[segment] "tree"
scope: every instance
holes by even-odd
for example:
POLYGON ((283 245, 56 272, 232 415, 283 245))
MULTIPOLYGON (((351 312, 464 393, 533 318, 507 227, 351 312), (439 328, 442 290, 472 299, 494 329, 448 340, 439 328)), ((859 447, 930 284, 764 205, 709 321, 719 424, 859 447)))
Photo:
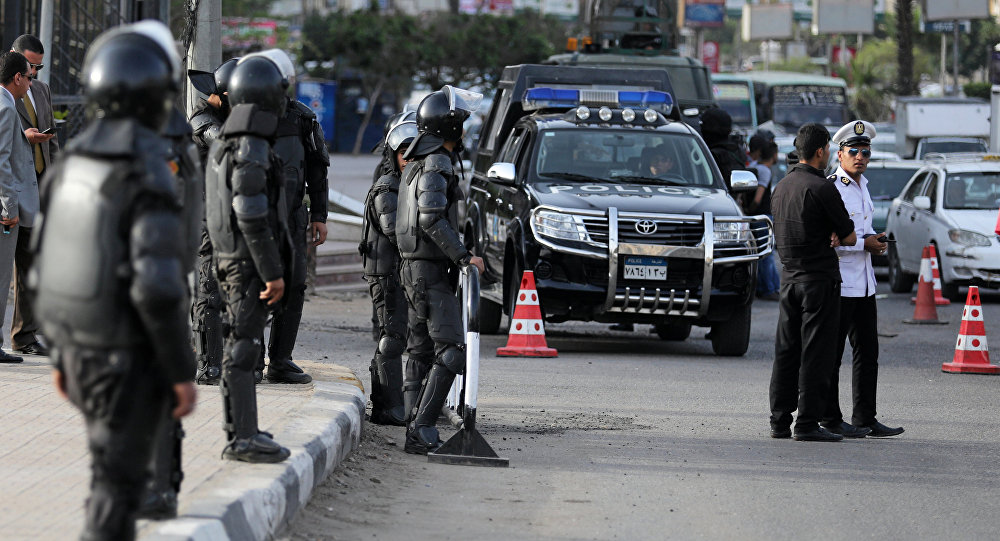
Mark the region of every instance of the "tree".
POLYGON ((896 32, 898 41, 897 54, 897 62, 896 93, 901 96, 917 94, 917 82, 913 76, 913 16, 911 0, 896 0, 896 19, 897 25, 896 32))

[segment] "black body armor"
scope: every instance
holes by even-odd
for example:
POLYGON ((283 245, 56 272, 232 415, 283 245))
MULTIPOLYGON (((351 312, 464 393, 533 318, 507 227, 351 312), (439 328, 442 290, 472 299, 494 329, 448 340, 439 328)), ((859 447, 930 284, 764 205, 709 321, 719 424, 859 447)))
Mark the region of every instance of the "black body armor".
POLYGON ((190 118, 190 124, 193 131, 192 138, 198 149, 200 160, 203 165, 207 163, 207 156, 212 143, 220 136, 222 127, 226 119, 226 114, 221 110, 210 105, 202 98, 190 118))
POLYGON ((400 187, 396 223, 396 239, 401 257, 405 259, 440 260, 463 264, 470 254, 459 236, 458 210, 457 203, 462 196, 457 177, 453 169, 451 158, 442 148, 407 167, 400 187))

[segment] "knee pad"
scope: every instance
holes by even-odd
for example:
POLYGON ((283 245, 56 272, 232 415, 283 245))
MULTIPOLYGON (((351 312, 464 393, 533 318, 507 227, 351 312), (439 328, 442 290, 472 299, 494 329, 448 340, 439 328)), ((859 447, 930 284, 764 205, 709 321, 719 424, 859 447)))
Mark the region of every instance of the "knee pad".
POLYGON ((465 352, 456 345, 449 345, 437 358, 435 364, 443 365, 447 369, 454 374, 463 374, 466 360, 465 357, 465 352))
POLYGON ((254 338, 238 338, 233 345, 231 354, 233 367, 240 370, 251 371, 254 369, 262 350, 260 339, 256 337, 254 338))
POLYGON ((378 346, 379 353, 386 357, 400 357, 405 347, 405 341, 397 337, 389 335, 383 335, 380 340, 378 346))

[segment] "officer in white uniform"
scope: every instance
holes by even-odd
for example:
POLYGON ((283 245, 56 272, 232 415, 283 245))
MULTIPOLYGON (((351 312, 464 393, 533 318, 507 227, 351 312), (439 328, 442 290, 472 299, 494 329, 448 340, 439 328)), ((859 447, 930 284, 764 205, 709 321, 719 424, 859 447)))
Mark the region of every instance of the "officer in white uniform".
POLYGON ((887 247, 883 233, 876 233, 871 226, 874 208, 864 173, 871 158, 870 141, 877 135, 872 123, 858 120, 850 122, 837 131, 831 141, 839 146, 838 157, 841 166, 827 179, 835 183, 854 225, 858 241, 853 245, 837 247, 842 282, 839 332, 835 368, 831 376, 827 406, 821 424, 828 430, 849 437, 886 437, 901 434, 905 429, 888 427, 876 421, 876 402, 878 367, 877 311, 875 297, 876 286, 871 254, 884 254, 887 247), (839 371, 846 338, 850 339, 853 352, 852 384, 853 388, 853 412, 850 424, 845 422, 839 406, 839 371))

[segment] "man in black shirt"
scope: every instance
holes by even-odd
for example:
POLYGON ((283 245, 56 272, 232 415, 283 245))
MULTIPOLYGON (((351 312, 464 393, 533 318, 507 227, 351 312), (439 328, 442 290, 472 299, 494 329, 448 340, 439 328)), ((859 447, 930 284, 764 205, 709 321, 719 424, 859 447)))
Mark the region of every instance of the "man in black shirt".
POLYGON ((829 133, 821 124, 806 124, 800 128, 795 140, 800 162, 790 168, 788 175, 778 183, 772 197, 776 246, 783 264, 779 305, 780 312, 776 336, 775 355, 770 385, 771 437, 786 438, 791 436, 792 412, 798 410, 794 436, 796 440, 815 441, 840 441, 842 437, 819 426, 830 376, 835 360, 839 321, 840 272, 835 246, 857 242, 854 227, 836 187, 825 178, 822 169, 829 161, 829 133))

